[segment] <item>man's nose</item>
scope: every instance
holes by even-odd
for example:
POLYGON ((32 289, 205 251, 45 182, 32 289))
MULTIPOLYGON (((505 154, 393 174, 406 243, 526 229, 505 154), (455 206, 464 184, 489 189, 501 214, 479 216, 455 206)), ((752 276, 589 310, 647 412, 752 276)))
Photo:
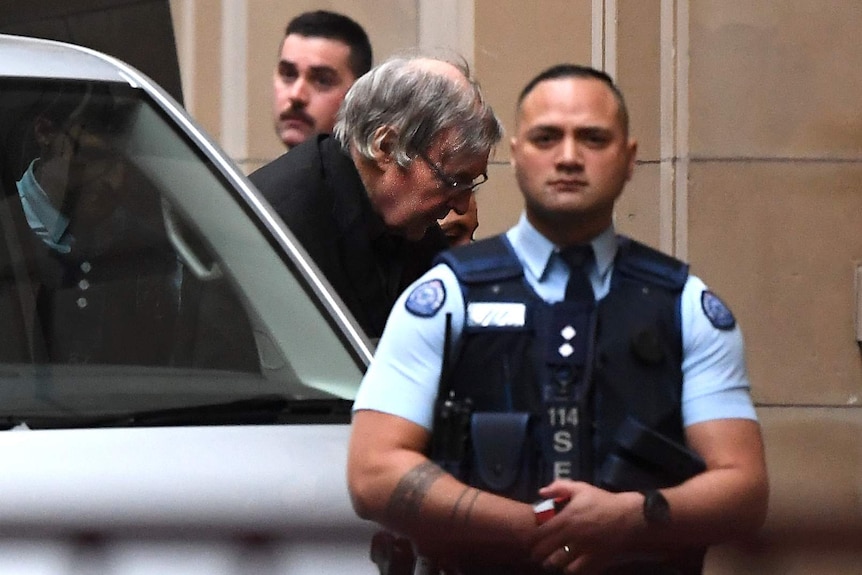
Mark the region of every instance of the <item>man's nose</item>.
POLYGON ((308 82, 302 77, 295 80, 290 86, 288 92, 289 99, 292 101, 304 103, 308 101, 308 82))
POLYGON ((575 165, 580 166, 583 162, 580 146, 575 138, 564 138, 560 145, 560 152, 558 157, 558 161, 560 164, 570 166, 575 165))
POLYGON ((463 215, 468 211, 473 190, 465 190, 454 194, 447 205, 459 215, 463 215))

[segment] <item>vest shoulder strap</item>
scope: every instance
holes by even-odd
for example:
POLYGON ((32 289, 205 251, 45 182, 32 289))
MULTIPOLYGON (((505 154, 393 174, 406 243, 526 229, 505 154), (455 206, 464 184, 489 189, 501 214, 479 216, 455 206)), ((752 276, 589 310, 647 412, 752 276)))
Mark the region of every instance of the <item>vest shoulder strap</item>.
POLYGON ((443 252, 436 257, 435 263, 444 263, 452 269, 459 280, 464 284, 473 284, 514 279, 523 275, 522 268, 510 245, 503 234, 489 238, 479 240, 467 245, 443 252))
POLYGON ((689 273, 689 265, 684 262, 625 236, 618 236, 618 253, 614 271, 624 276, 643 281, 674 291, 681 291, 686 283, 689 273))

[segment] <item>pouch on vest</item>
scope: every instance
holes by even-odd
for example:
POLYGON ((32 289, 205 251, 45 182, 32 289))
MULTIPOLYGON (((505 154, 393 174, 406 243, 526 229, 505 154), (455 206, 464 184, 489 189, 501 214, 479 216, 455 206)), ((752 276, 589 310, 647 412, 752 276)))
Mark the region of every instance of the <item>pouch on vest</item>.
POLYGON ((474 460, 473 473, 475 478, 480 483, 474 486, 514 498, 528 486, 518 484, 529 478, 528 468, 530 457, 528 450, 528 439, 530 414, 522 412, 509 413, 481 412, 472 414, 471 427, 471 437, 474 460))
POLYGON ((647 427, 632 417, 628 417, 619 428, 615 438, 615 449, 605 462, 599 474, 598 480, 599 486, 614 491, 623 491, 674 486, 699 473, 706 469, 704 461, 694 452, 647 427))

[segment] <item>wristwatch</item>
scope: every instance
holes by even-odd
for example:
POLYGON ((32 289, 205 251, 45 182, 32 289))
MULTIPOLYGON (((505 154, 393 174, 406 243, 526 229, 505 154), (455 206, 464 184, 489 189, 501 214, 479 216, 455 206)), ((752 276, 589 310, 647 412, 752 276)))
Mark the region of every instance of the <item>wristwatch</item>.
POLYGON ((639 491, 644 497, 643 510, 643 515, 648 525, 653 526, 660 526, 667 525, 670 521, 670 508, 668 502, 661 492, 654 489, 644 490, 639 491))

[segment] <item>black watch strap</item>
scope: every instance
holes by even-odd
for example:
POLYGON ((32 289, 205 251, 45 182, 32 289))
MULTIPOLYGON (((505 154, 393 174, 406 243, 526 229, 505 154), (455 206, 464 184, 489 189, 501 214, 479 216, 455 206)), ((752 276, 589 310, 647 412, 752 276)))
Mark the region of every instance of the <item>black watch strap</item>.
POLYGON ((670 521, 671 516, 668 502, 664 496, 660 491, 653 489, 648 490, 641 490, 640 493, 644 496, 643 511, 643 515, 648 525, 655 526, 667 525, 670 521))

